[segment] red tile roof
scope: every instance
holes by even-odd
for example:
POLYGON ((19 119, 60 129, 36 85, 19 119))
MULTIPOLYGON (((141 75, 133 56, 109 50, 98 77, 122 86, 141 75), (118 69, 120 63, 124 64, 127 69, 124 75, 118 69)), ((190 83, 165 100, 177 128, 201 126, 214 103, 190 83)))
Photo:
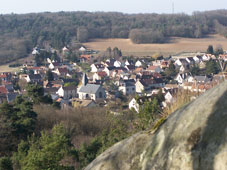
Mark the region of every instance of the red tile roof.
POLYGON ((103 77, 107 76, 107 73, 103 71, 99 72, 98 71, 98 76, 103 77))
POLYGON ((8 93, 6 88, 4 86, 0 86, 0 94, 7 94, 8 93))

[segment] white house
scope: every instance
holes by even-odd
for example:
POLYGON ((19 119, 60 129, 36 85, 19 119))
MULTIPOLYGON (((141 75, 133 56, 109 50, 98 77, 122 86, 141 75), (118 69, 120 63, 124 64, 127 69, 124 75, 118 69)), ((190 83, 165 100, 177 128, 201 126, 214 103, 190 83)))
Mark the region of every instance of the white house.
POLYGON ((181 84, 187 79, 188 75, 187 73, 180 73, 176 76, 175 80, 180 84, 181 84))
POLYGON ((120 82, 119 91, 123 91, 121 92, 125 95, 135 94, 136 90, 135 88, 135 84, 133 82, 129 81, 125 81, 121 83, 120 82))
POLYGON ((95 73, 103 70, 104 69, 104 65, 102 64, 93 64, 89 67, 91 67, 91 72, 95 73))
POLYGON ((120 61, 116 60, 114 63, 114 67, 122 67, 123 65, 120 61))
POLYGON ((93 82, 95 82, 97 80, 101 80, 105 78, 106 76, 107 78, 107 73, 103 71, 99 72, 97 72, 93 74, 93 82))
POLYGON ((86 48, 84 47, 82 47, 78 50, 81 52, 86 52, 86 48))
POLYGON ((185 66, 189 64, 186 59, 180 58, 181 59, 177 59, 175 62, 176 66, 181 67, 183 64, 185 66))
POLYGON ((205 61, 209 61, 211 59, 211 55, 207 54, 205 54, 202 56, 202 60, 205 61))
POLYGON ((29 82, 34 83, 38 83, 42 82, 42 78, 40 74, 30 74, 32 75, 27 75, 27 77, 25 77, 26 80, 29 84, 29 82))
POLYGON ((52 61, 49 65, 49 69, 53 70, 54 69, 58 69, 56 68, 60 67, 60 64, 56 62, 52 63, 52 61))
POLYGON ((125 66, 131 65, 135 65, 134 64, 132 60, 128 60, 128 58, 125 62, 125 66))
POLYGON ((129 103, 129 108, 130 110, 134 109, 138 114, 139 112, 139 105, 134 97, 129 103))
POLYGON ((105 67, 103 71, 107 73, 106 74, 109 76, 112 75, 112 74, 115 69, 115 67, 105 67))
POLYGON ((171 93, 169 91, 165 94, 164 99, 165 97, 165 102, 168 103, 172 103, 174 99, 171 93))
POLYGON ((202 58, 201 56, 194 56, 193 58, 196 64, 197 63, 198 64, 199 63, 201 63, 199 62, 203 59, 202 58))
POLYGON ((61 97, 66 100, 69 99, 73 98, 77 96, 77 90, 76 86, 70 85, 72 86, 69 86, 65 87, 61 86, 56 93, 57 94, 61 97))
POLYGON ((82 80, 82 86, 80 87, 78 91, 79 97, 82 101, 83 100, 91 99, 95 101, 102 99, 102 100, 106 98, 106 94, 104 89, 100 86, 102 85, 93 84, 89 84, 88 81, 86 74, 84 73, 82 80))
POLYGON ((136 67, 140 67, 144 64, 139 60, 137 60, 135 64, 136 67))

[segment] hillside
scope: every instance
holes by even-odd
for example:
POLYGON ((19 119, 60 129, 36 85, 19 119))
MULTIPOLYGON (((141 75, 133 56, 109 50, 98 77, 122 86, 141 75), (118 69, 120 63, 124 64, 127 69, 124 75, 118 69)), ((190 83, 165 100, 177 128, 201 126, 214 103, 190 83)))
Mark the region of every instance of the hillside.
POLYGON ((154 133, 146 132, 137 133, 131 137, 116 144, 107 150, 93 161, 85 170, 113 170, 117 169, 121 170, 137 170, 141 169, 143 170, 150 169, 154 170, 165 169, 204 170, 225 170, 227 163, 227 151, 226 153, 227 145, 227 127, 226 123, 227 119, 227 82, 225 82, 202 95, 197 99, 172 114, 162 126, 154 133))
POLYGON ((49 46, 59 49, 66 45, 71 45, 75 42, 86 42, 90 39, 95 38, 130 38, 135 43, 164 43, 168 42, 170 37, 177 37, 200 38, 212 33, 217 33, 226 36, 227 34, 227 10, 216 10, 218 11, 198 12, 192 15, 180 14, 169 15, 171 14, 127 14, 112 12, 107 13, 101 12, 89 13, 91 12, 80 12, 36 13, 17 15, 18 14, 0 15, 0 65, 28 55, 34 46, 39 45, 40 47, 49 46))

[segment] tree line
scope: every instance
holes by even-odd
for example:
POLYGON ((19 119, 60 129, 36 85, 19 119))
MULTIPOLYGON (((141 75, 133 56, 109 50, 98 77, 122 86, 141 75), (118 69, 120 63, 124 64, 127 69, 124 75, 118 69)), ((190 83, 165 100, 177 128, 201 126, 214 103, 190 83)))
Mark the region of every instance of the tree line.
POLYGON ((211 33, 218 33, 227 36, 227 10, 215 10, 217 11, 199 12, 193 13, 192 15, 180 14, 126 14, 114 12, 110 12, 106 13, 102 12, 97 12, 93 13, 89 12, 80 12, 36 13, 19 15, 15 14, 5 15, 0 15, 0 34, 1 44, 5 45, 0 47, 0 58, 3 58, 7 63, 11 57, 22 57, 32 50, 30 49, 37 45, 44 46, 48 44, 55 48, 59 49, 66 45, 76 41, 81 42, 85 42, 93 38, 130 38, 135 43, 163 43, 167 41, 169 37, 174 36, 196 38, 203 37, 211 33))

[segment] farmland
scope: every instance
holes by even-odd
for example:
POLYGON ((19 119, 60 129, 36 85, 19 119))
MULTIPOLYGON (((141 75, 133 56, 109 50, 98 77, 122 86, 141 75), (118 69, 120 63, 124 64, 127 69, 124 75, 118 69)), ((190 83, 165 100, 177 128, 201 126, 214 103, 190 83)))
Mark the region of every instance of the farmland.
POLYGON ((131 39, 93 39, 89 42, 83 44, 88 48, 98 50, 101 52, 106 50, 106 48, 110 47, 112 48, 117 47, 122 50, 124 56, 125 55, 146 56, 151 56, 155 54, 160 54, 165 56, 178 54, 184 52, 205 52, 209 44, 214 46, 214 48, 221 45, 223 49, 227 49, 227 40, 225 37, 218 35, 210 35, 209 37, 203 38, 193 39, 195 38, 182 38, 174 37, 170 39, 169 43, 161 44, 134 44, 129 40, 131 39))

